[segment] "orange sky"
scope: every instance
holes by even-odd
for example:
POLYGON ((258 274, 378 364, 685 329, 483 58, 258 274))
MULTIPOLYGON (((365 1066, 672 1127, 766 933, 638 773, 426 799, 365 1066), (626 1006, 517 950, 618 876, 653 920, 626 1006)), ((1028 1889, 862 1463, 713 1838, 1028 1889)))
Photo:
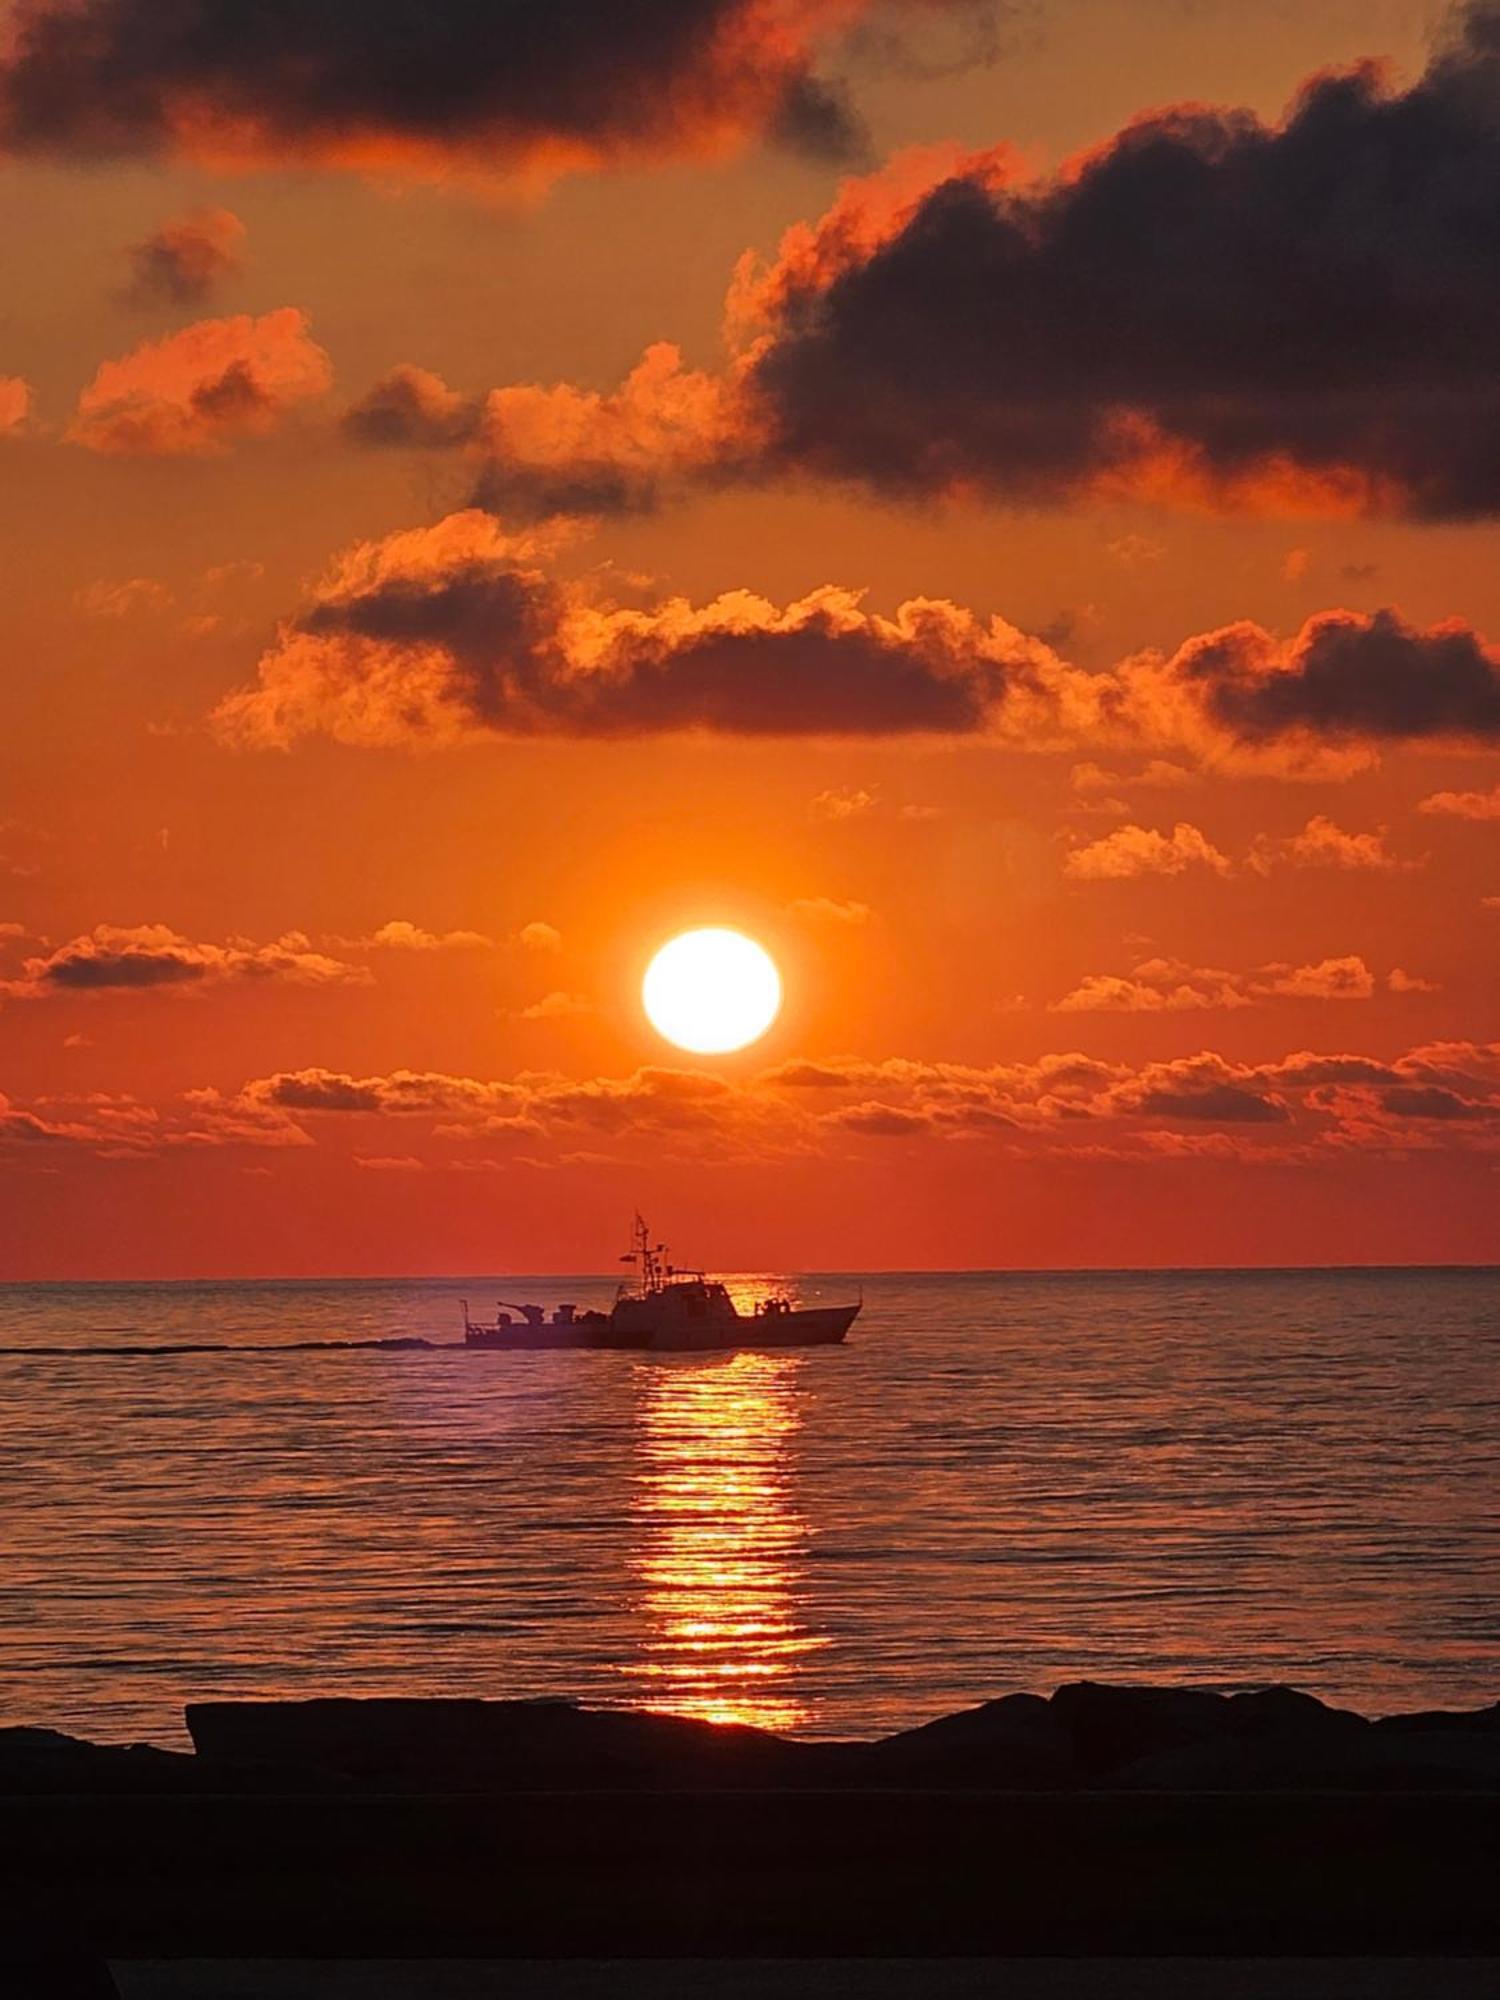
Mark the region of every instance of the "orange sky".
MULTIPOLYGON (((9 1278, 601 1269, 634 1205, 709 1265, 834 1268, 1490 1260, 1499 1257, 1500 937, 1500 582, 1491 499, 1470 494, 1462 441, 1492 416, 1379 338, 1394 286, 1337 338, 1373 353, 1332 471, 1309 440, 1345 385, 1282 383, 1264 429, 1283 457, 1233 465, 1210 427, 1263 392, 1262 357, 1200 343, 1213 378, 1189 446, 1159 441, 1175 388, 1124 375, 1125 327, 1060 327, 1047 397, 1106 396, 1110 435, 1137 438, 1148 392, 1153 441, 1020 475, 989 437, 1010 376, 977 375, 937 476, 884 473, 877 430, 939 443, 945 367, 908 412, 904 386, 841 398, 845 349, 820 350, 843 279, 861 286, 945 175, 999 204, 1090 171, 1078 157, 1163 105, 1249 106, 1272 131, 1310 73, 1387 57, 1386 94, 1418 89, 1442 8, 1313 0, 1294 8, 1061 0, 984 15, 963 5, 726 5, 750 81, 728 110, 698 52, 645 131, 521 132, 509 99, 442 144, 282 104, 275 74, 250 115, 216 78, 161 89, 162 130, 34 130, 40 87, 14 54, 0 101, 0 512, 6 615, 0 703, 0 1275, 9 1278), (764 1042, 722 1061, 674 1053, 641 1016, 639 975, 664 937, 705 921, 741 925, 779 959, 787 1005, 764 1042), (778 109, 805 62, 852 106, 847 135, 783 144, 778 109), (425 371, 397 443, 371 442, 356 418, 396 370, 425 371), (813 376, 809 444, 765 386, 782 357, 813 376), (767 318, 723 332, 737 262, 753 250, 767 318), (1331 695, 1322 661, 1355 656, 1331 695)), ((1479 227, 1500 259, 1500 127, 1463 134, 1479 227)), ((1460 319, 1478 264, 1434 255, 1422 279, 1460 319)), ((96 0, 127 36, 140 0, 96 0)), ((1348 164, 1338 143, 1310 171, 1336 181, 1348 164)))

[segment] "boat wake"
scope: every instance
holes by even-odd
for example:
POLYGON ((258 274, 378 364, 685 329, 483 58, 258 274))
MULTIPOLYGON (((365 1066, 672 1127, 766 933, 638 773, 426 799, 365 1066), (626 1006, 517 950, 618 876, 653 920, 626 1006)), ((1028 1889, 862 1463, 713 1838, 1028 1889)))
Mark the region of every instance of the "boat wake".
POLYGON ((53 1358, 145 1358, 185 1356, 215 1353, 278 1355, 322 1351, 380 1350, 385 1351, 434 1351, 462 1347, 462 1342, 434 1341, 419 1337, 396 1336, 360 1339, 324 1339, 278 1342, 206 1342, 163 1344, 55 1345, 0 1345, 0 1358, 48 1357, 53 1358))

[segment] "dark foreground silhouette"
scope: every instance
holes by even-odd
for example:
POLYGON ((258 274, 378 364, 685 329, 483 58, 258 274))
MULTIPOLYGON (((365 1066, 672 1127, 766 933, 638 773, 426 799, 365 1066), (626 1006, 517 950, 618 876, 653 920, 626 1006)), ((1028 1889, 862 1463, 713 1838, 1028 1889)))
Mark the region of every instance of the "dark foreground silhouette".
POLYGON ((1076 1684, 1045 1699, 1017 1694, 876 1742, 818 1743, 675 1718, 557 1703, 379 1700, 204 1704, 187 1710, 194 1753, 93 1745, 41 1730, 0 1730, 0 1867, 11 1955, 188 1956, 1004 1956, 1035 1953, 1446 1954, 1500 1951, 1500 1704, 1468 1714, 1434 1712, 1369 1721, 1283 1687, 1239 1695, 1076 1684))

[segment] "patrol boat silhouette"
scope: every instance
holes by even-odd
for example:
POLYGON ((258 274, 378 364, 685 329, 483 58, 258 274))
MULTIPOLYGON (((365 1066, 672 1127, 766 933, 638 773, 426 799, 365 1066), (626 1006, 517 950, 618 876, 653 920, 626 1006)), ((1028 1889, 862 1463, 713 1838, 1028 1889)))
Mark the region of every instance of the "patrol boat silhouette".
POLYGON ((499 1300, 494 1322, 474 1321, 464 1300, 465 1345, 479 1349, 520 1351, 573 1348, 725 1351, 842 1343, 864 1303, 803 1309, 774 1294, 758 1301, 750 1313, 741 1313, 725 1285, 697 1270, 681 1270, 666 1262, 666 1245, 654 1242, 639 1213, 634 1218, 633 1249, 620 1260, 637 1265, 636 1284, 621 1286, 610 1311, 580 1310, 572 1303, 558 1304, 549 1317, 543 1305, 499 1300))

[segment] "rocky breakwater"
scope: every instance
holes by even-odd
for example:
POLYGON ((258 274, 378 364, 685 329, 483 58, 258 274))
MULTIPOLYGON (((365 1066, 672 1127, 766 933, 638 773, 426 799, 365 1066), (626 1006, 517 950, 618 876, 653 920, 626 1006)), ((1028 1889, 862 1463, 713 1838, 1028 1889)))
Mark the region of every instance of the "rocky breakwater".
POLYGON ((1239 1693, 1078 1683, 1044 1697, 1016 1693, 872 1742, 821 1742, 649 1713, 587 1709, 567 1702, 348 1700, 206 1703, 188 1709, 193 1752, 91 1745, 36 1728, 0 1731, 0 1871, 11 1905, 40 1936, 80 1936, 113 1955, 734 1955, 1500 1951, 1500 1707, 1367 1719, 1283 1687, 1239 1693))

